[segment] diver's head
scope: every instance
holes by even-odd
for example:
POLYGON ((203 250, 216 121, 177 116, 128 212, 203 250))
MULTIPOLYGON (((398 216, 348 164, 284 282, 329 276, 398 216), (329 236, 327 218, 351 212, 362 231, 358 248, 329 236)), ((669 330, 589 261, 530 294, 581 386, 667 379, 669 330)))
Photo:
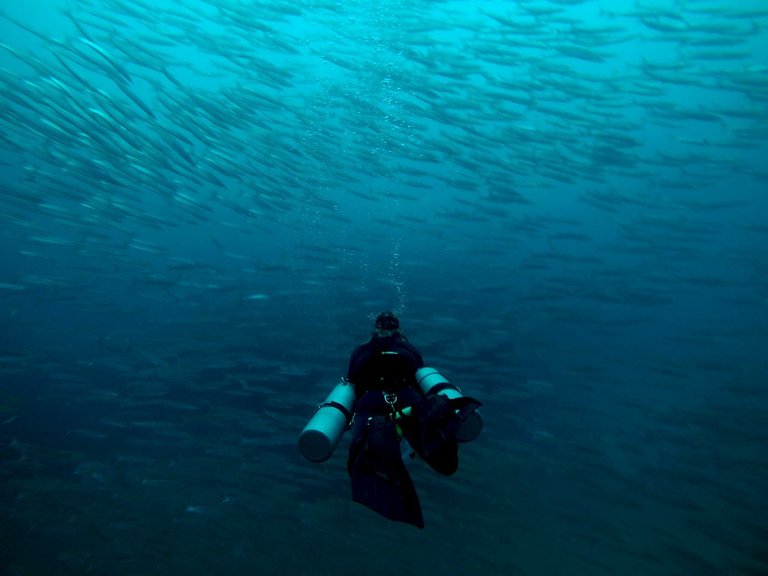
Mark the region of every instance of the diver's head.
POLYGON ((374 335, 381 337, 390 336, 394 334, 399 334, 399 320, 395 313, 391 311, 385 311, 377 315, 374 322, 374 335))

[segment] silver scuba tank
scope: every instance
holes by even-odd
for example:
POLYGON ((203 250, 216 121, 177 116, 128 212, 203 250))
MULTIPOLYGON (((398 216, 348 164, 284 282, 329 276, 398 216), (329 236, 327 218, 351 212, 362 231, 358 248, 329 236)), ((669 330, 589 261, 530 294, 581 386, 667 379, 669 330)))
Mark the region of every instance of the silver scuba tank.
POLYGON ((335 386, 323 403, 321 403, 299 436, 298 441, 298 449, 303 456, 312 462, 323 462, 331 456, 352 418, 352 410, 355 402, 354 385, 343 379, 335 386))
MULTIPOLYGON (((433 394, 442 394, 450 400, 464 397, 458 387, 450 382, 435 369, 430 367, 424 367, 417 370, 415 376, 419 387, 425 396, 433 394)), ((483 427, 483 421, 481 416, 476 409, 467 418, 460 427, 456 430, 455 437, 458 442, 469 442, 475 439, 480 433, 483 427)))

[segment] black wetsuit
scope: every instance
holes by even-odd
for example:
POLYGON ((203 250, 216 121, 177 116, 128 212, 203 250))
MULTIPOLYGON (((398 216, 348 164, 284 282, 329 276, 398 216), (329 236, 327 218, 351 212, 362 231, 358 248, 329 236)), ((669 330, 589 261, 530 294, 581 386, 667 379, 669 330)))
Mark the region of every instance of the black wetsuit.
POLYGON ((402 334, 395 334, 390 336, 373 336, 370 341, 357 347, 351 355, 347 376, 347 380, 355 384, 355 395, 358 400, 367 392, 375 390, 380 391, 397 392, 408 386, 418 391, 415 375, 416 371, 424 366, 421 354, 402 334))
POLYGON ((400 438, 406 439, 410 447, 437 472, 447 475, 453 474, 458 468, 458 447, 454 433, 459 421, 455 409, 464 406, 468 416, 480 403, 468 397, 454 402, 439 394, 431 394, 425 397, 416 380, 416 373, 424 364, 421 354, 403 335, 396 333, 389 336, 374 335, 369 342, 357 347, 350 358, 347 379, 355 388, 354 421, 348 461, 348 470, 351 477, 353 500, 365 505, 390 519, 405 522, 420 527, 424 525, 419 500, 402 458, 400 438))
MULTIPOLYGON (((373 336, 370 341, 356 348, 351 355, 347 378, 355 387, 354 421, 348 461, 348 468, 352 481, 353 500, 369 507, 388 518, 409 523, 419 527, 424 525, 419 500, 401 457, 400 440, 395 422, 396 414, 409 407, 420 405, 425 399, 417 386, 415 372, 424 365, 421 353, 403 336, 397 333, 390 336, 373 336)), ((410 437, 410 418, 400 420, 402 433, 410 437)))

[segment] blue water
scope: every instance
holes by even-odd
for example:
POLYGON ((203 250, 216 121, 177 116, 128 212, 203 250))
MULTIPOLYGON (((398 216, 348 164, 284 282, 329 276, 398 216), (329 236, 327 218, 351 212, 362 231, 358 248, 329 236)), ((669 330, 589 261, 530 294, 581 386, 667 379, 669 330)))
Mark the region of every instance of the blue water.
POLYGON ((768 353, 767 262, 768 12, 763 3, 684 0, 630 3, 565 0, 505 2, 301 2, 89 0, 31 1, 3 7, 0 18, 0 319, 0 575, 133 574, 489 574, 754 575, 768 573, 767 477, 768 353), (418 460, 408 465, 423 504, 426 530, 393 523, 350 501, 345 439, 323 465, 306 462, 295 448, 298 433, 347 367, 350 350, 369 336, 373 315, 386 308, 398 311, 404 331, 430 364, 483 403, 484 432, 460 450, 461 468, 453 478, 438 477, 418 460))

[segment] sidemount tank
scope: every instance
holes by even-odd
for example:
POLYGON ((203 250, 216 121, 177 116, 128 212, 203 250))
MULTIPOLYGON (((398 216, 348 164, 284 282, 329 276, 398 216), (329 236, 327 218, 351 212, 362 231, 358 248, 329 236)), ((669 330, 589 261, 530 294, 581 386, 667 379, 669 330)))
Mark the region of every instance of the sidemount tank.
POLYGON ((324 402, 320 404, 312 417, 299 436, 298 443, 298 449, 303 456, 312 462, 323 462, 331 456, 351 420, 355 397, 353 384, 342 379, 333 389, 324 402))

